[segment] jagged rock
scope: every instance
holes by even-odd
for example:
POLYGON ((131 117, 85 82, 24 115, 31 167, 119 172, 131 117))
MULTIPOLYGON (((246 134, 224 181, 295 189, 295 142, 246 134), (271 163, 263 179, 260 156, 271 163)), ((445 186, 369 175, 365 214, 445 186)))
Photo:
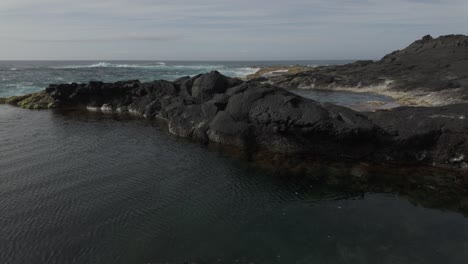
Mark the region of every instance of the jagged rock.
POLYGON ((385 155, 394 160, 419 160, 426 163, 445 164, 449 166, 457 166, 461 168, 465 167, 468 161, 468 103, 441 107, 403 107, 397 108, 391 111, 381 111, 374 113, 368 114, 369 118, 377 125, 386 131, 386 133, 393 136, 389 140, 392 145, 383 145, 384 152, 391 153, 385 155))
POLYGON ((234 79, 225 77, 218 72, 214 70, 213 72, 203 75, 197 78, 193 81, 193 85, 191 89, 192 96, 197 99, 204 101, 208 100, 215 94, 219 94, 224 93, 227 89, 236 85, 240 83, 241 81, 234 79))

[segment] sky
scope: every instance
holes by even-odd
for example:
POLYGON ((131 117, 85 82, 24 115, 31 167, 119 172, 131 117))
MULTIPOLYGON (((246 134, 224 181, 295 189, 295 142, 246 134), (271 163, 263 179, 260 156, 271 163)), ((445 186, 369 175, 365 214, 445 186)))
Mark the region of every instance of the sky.
POLYGON ((189 0, 0 0, 0 60, 215 60, 303 60, 344 59, 377 59, 394 50, 401 49, 425 35, 468 34, 468 23, 466 19, 468 0, 189 0))

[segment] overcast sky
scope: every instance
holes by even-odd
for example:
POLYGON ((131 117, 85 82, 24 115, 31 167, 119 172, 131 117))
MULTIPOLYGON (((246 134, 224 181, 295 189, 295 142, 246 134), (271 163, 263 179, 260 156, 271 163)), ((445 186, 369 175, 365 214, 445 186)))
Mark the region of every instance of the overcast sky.
POLYGON ((0 60, 23 59, 73 59, 106 60, 116 59, 163 60, 286 60, 309 59, 377 59, 387 53, 405 46, 426 34, 439 35, 455 33, 468 34, 468 0, 174 0, 0 0, 0 60))

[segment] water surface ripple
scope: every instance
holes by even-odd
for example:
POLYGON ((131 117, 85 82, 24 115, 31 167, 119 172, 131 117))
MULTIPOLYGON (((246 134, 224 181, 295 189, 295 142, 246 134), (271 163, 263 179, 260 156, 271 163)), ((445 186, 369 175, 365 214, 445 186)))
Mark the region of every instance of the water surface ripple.
POLYGON ((0 263, 181 263, 187 261, 202 263, 427 263, 465 263, 468 258, 468 220, 461 214, 416 206, 394 194, 365 194, 361 196, 352 196, 319 186, 306 186, 293 180, 285 181, 244 163, 208 150, 202 146, 172 137, 155 125, 141 119, 66 115, 50 111, 31 111, 0 105, 0 263))

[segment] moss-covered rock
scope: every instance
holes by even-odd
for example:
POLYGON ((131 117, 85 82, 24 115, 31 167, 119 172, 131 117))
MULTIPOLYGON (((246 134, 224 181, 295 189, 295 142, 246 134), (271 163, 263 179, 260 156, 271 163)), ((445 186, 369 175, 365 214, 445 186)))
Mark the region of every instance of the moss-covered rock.
POLYGON ((51 109, 55 107, 54 99, 48 94, 44 92, 36 93, 21 96, 15 96, 7 98, 0 98, 0 104, 9 104, 21 107, 27 109, 51 109))

